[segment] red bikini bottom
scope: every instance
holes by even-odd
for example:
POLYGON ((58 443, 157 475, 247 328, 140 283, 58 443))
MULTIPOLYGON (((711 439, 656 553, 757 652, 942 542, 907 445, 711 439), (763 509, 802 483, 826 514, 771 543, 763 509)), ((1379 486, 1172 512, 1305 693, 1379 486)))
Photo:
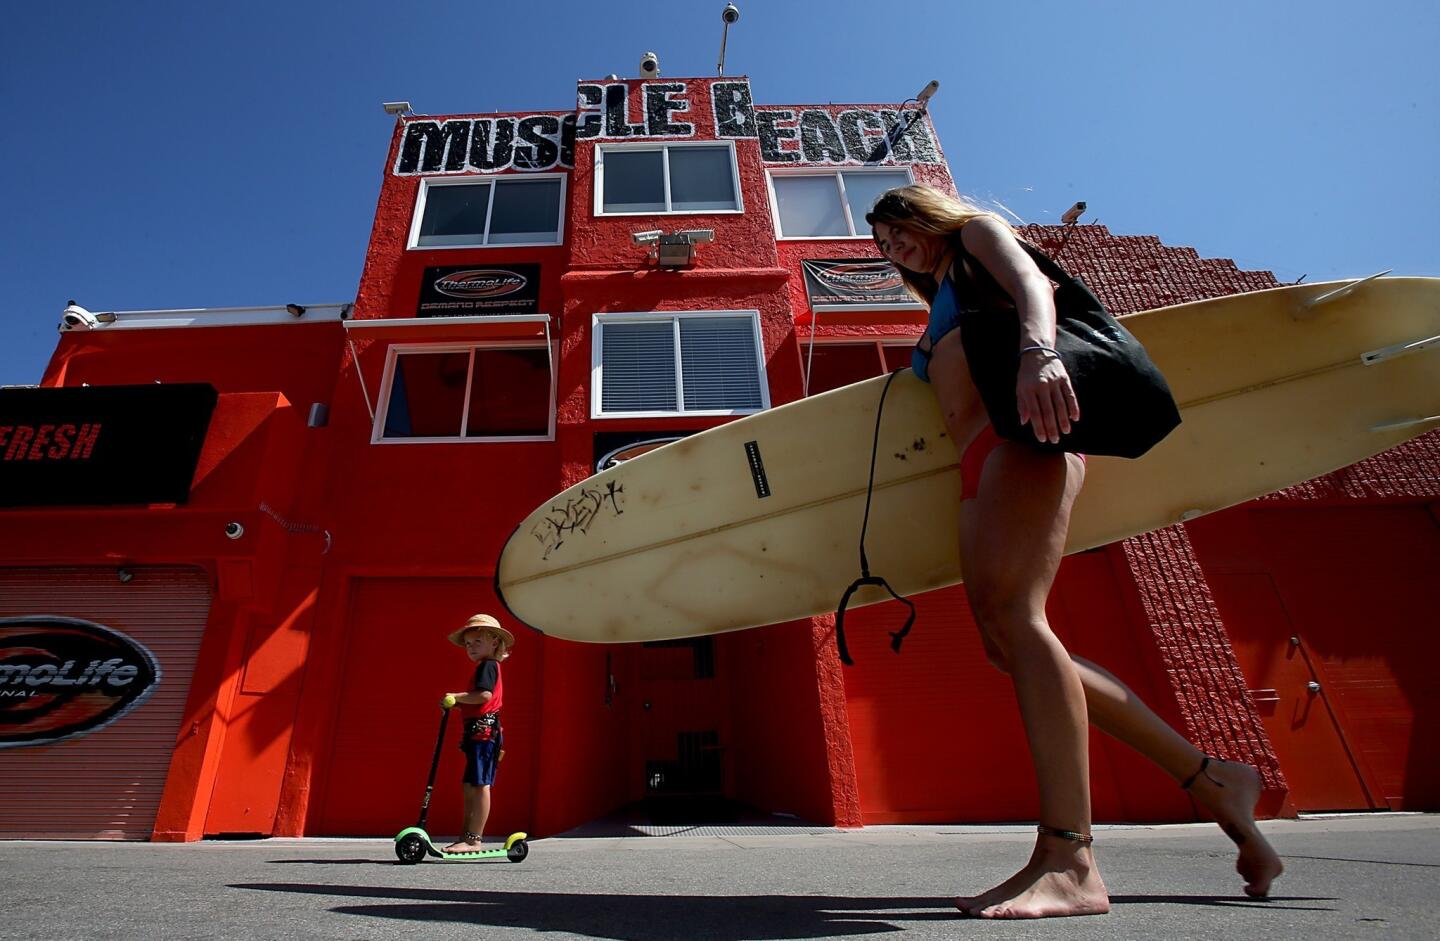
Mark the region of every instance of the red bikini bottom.
MULTIPOLYGON (((991 425, 986 424, 966 448, 962 456, 960 467, 962 482, 961 501, 977 497, 983 467, 990 454, 1002 441, 991 425)), ((1077 454, 1076 456, 1085 462, 1085 455, 1077 454)))

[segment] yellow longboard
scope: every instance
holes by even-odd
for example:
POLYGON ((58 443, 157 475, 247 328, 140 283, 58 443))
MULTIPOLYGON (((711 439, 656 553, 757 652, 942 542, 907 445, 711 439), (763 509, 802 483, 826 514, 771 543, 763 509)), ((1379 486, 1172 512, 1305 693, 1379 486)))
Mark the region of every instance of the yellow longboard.
MULTIPOLYGON (((495 580, 512 614, 552 636, 591 642, 666 640, 781 622, 831 611, 858 571, 858 542, 883 376, 728 423, 606 470, 548 500, 521 523, 503 550, 495 580)), ((1440 278, 1396 278, 1286 287, 1153 310, 1124 318, 1166 375, 1183 414, 1182 426, 1140 460, 1092 457, 1072 521, 1068 551, 1083 550, 1212 512, 1349 465, 1440 426, 1440 278)), ((904 595, 960 582, 955 527, 960 487, 957 458, 930 389, 906 370, 894 380, 885 402, 866 548, 872 568, 904 595)), ((868 588, 856 594, 855 605, 887 600, 884 592, 868 588)))

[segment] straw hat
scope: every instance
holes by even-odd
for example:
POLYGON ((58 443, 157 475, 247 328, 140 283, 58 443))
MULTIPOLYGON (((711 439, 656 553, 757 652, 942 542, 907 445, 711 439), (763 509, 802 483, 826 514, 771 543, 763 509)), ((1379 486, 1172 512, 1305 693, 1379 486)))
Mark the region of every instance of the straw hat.
POLYGON ((453 631, 447 635, 450 642, 458 646, 464 647, 464 635, 472 629, 481 628, 492 631, 498 635, 504 647, 508 649, 514 646, 515 640, 514 635, 500 624, 498 620, 492 616, 485 614, 476 614, 468 619, 462 627, 453 631))

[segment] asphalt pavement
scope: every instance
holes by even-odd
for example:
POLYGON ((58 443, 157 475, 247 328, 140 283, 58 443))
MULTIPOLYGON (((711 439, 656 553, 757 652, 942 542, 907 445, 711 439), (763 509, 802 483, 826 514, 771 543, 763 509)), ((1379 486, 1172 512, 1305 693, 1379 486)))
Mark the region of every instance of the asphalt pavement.
POLYGON ((1110 915, 1031 922, 984 922, 958 916, 949 899, 958 892, 976 892, 1008 876, 1026 857, 1034 832, 1028 827, 908 826, 842 831, 804 825, 652 828, 649 835, 608 835, 594 828, 532 842, 524 862, 397 864, 391 840, 275 840, 178 844, 0 841, 0 937, 7 939, 198 939, 581 938, 651 941, 655 939, 985 938, 1088 939, 1434 939, 1440 934, 1440 816, 1384 814, 1265 822, 1263 826, 1288 867, 1267 901, 1242 894, 1230 845, 1213 825, 1096 827, 1096 852, 1113 901, 1110 915))

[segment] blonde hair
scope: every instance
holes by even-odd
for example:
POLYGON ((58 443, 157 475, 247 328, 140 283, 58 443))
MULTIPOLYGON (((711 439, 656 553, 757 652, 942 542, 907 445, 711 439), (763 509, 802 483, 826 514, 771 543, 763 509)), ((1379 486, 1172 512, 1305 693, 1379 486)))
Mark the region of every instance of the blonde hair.
POLYGON ((477 627, 471 630, 478 630, 484 636, 488 636, 492 638, 497 652, 497 659, 503 660, 509 655, 510 645, 507 641, 506 636, 495 629, 487 626, 477 627))
MULTIPOLYGON (((958 241, 962 227, 974 219, 984 217, 995 219, 1014 234, 1014 227, 998 214, 980 208, 957 196, 920 184, 912 184, 889 190, 880 196, 865 217, 874 237, 875 224, 882 222, 894 226, 938 236, 952 243, 958 241)), ((938 286, 929 272, 916 272, 891 262, 899 273, 908 291, 927 306, 932 302, 938 286)))

